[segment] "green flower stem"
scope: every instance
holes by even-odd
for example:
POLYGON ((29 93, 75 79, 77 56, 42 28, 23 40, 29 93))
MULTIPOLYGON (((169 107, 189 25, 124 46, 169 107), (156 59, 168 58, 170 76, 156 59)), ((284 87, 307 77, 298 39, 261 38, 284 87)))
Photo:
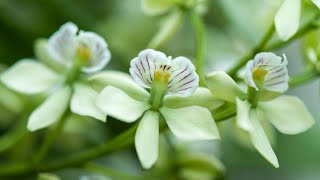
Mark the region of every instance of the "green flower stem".
POLYGON ((25 136, 28 134, 29 134, 29 132, 26 127, 27 127, 27 118, 28 117, 24 116, 22 118, 18 120, 14 126, 5 134, 0 137, 0 153, 1 153, 7 150, 17 143, 19 141, 25 136))
POLYGON ((289 86, 290 88, 295 87, 302 84, 310 81, 318 77, 319 77, 319 73, 314 69, 307 69, 307 70, 296 76, 291 78, 289 81, 289 86))
POLYGON ((261 92, 260 91, 256 91, 253 87, 248 86, 248 91, 247 95, 248 93, 247 99, 251 104, 253 107, 256 107, 258 103, 261 92))
POLYGON ((247 54, 241 58, 237 62, 228 72, 228 73, 231 77, 235 77, 238 70, 244 66, 247 62, 248 60, 252 59, 255 55, 257 53, 261 51, 263 51, 264 48, 271 38, 275 31, 275 28, 273 22, 272 24, 267 31, 263 36, 263 37, 259 43, 247 54))
POLYGON ((197 73, 199 76, 200 80, 199 84, 201 85, 199 86, 204 86, 205 84, 203 67, 204 51, 204 46, 205 40, 204 42, 205 36, 204 23, 200 15, 194 11, 191 10, 189 16, 192 26, 196 35, 197 44, 196 57, 196 69, 197 73))
POLYGON ((183 9, 179 9, 177 10, 172 12, 172 14, 168 15, 168 16, 165 23, 162 26, 155 36, 152 39, 147 46, 147 48, 157 49, 159 48, 173 36, 181 26, 184 20, 185 15, 185 11, 183 9))
POLYGON ((162 106, 164 97, 167 91, 168 87, 168 80, 166 79, 159 79, 155 78, 151 85, 150 95, 150 99, 149 100, 152 106, 152 109, 156 111, 160 107, 162 106))
POLYGON ((213 117, 216 122, 221 122, 230 118, 234 116, 235 116, 236 112, 236 106, 234 104, 230 103, 226 103, 226 104, 213 111, 212 112, 213 117))
POLYGON ((68 109, 63 115, 53 129, 50 130, 47 134, 39 150, 35 154, 34 158, 33 159, 33 163, 36 165, 42 161, 46 156, 54 142, 60 133, 66 121, 68 115, 71 114, 70 110, 68 109))
POLYGON ((92 163, 87 163, 82 167, 86 170, 92 172, 101 174, 106 176, 109 177, 121 180, 127 180, 142 179, 142 177, 135 175, 127 174, 122 171, 118 171, 114 169, 108 168, 104 166, 99 165, 92 163))

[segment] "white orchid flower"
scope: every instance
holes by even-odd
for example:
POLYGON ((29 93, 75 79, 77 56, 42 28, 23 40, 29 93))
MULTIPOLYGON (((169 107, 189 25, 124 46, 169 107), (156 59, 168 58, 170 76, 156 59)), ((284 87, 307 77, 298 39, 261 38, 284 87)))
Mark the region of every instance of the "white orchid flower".
MULTIPOLYGON (((197 90, 199 78, 195 71, 195 68, 189 59, 182 57, 178 57, 172 60, 163 53, 152 49, 148 49, 139 53, 138 57, 131 60, 131 65, 130 72, 134 81, 130 81, 126 78, 127 83, 121 85, 113 82, 114 86, 107 86, 102 90, 97 99, 97 106, 106 114, 120 120, 128 123, 133 122, 142 117, 137 128, 135 138, 135 145, 139 159, 144 168, 150 168, 156 161, 158 157, 159 125, 160 116, 162 115, 173 134, 180 138, 187 140, 200 140, 219 139, 219 135, 218 130, 210 112, 207 108, 192 104, 201 104, 199 101, 210 98, 210 92, 204 88, 197 90), (191 95, 195 92, 199 98, 195 98, 191 95), (151 89, 149 94, 144 88, 151 89)), ((93 78, 93 81, 102 77, 111 77, 105 73, 93 78)), ((214 99, 213 107, 221 105, 221 101, 214 99)), ((115 77, 113 81, 123 81, 115 77)), ((104 83, 109 85, 109 82, 104 83)))
POLYGON ((106 116, 95 107, 95 98, 98 94, 92 89, 91 89, 81 77, 81 71, 87 73, 93 73, 103 68, 110 61, 110 53, 107 47, 107 43, 98 35, 92 32, 79 31, 76 25, 70 22, 65 24, 56 32, 50 37, 46 45, 45 52, 52 60, 59 63, 65 67, 67 72, 58 72, 46 65, 38 62, 33 59, 24 59, 18 62, 4 73, 2 74, 1 79, 6 86, 18 92, 29 95, 44 93, 49 97, 37 108, 33 111, 29 118, 27 127, 30 131, 34 131, 43 128, 47 127, 56 122, 60 119, 70 104, 71 111, 82 115, 90 115, 102 121, 106 121, 106 116))
POLYGON ((235 103, 237 107, 237 114, 236 119, 238 127, 248 132, 252 143, 262 156, 270 162, 274 167, 280 167, 276 156, 272 148, 262 125, 263 121, 268 121, 276 127, 281 132, 287 134, 297 134, 305 131, 311 127, 314 123, 314 119, 302 101, 296 97, 286 95, 280 96, 268 101, 262 101, 262 93, 264 90, 280 92, 284 92, 288 87, 288 83, 287 60, 277 56, 272 53, 260 53, 255 56, 254 60, 249 61, 247 64, 245 80, 248 86, 248 91, 246 95, 232 78, 222 71, 213 72, 206 77, 208 86, 212 93, 217 97, 227 101, 235 103))
MULTIPOLYGON (((301 0, 284 0, 277 12, 274 19, 276 31, 279 36, 281 40, 286 41, 292 37, 298 30, 300 25, 301 7, 301 0)), ((313 3, 319 8, 320 8, 320 0, 312 0, 313 3)))

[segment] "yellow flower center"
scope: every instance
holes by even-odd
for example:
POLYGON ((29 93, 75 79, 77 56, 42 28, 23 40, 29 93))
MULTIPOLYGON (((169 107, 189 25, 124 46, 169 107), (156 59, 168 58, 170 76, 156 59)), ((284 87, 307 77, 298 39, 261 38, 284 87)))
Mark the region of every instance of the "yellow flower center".
POLYGON ((156 71, 154 75, 154 80, 156 81, 165 82, 163 83, 168 83, 168 81, 170 77, 171 73, 170 75, 169 68, 170 70, 171 66, 165 65, 161 65, 159 70, 156 71))
POLYGON ((253 71, 253 79, 256 81, 263 82, 263 81, 265 77, 268 73, 268 71, 263 68, 254 68, 253 71))
POLYGON ((87 45, 86 45, 82 43, 80 43, 76 49, 76 57, 77 57, 81 64, 87 64, 90 58, 91 53, 90 50, 87 45))

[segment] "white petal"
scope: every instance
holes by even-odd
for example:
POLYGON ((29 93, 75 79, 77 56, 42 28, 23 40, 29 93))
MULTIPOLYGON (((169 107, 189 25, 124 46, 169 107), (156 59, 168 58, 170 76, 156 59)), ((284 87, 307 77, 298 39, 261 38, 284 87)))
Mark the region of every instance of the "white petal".
POLYGON ((154 77, 155 71, 160 68, 161 64, 162 65, 168 64, 168 60, 165 54, 159 51, 156 51, 152 49, 147 49, 140 52, 137 57, 131 60, 130 65, 131 66, 129 71, 134 81, 141 86, 145 88, 150 88, 154 77))
POLYGON ((245 75, 244 80, 246 84, 252 87, 256 90, 258 91, 258 88, 255 83, 253 77, 254 61, 255 60, 251 60, 247 62, 246 67, 246 71, 245 75))
POLYGON ((251 108, 251 104, 250 103, 246 101, 242 101, 238 98, 236 98, 237 112, 236 118, 237 120, 237 126, 238 126, 244 130, 249 131, 253 130, 252 129, 252 126, 249 117, 249 112, 251 108))
POLYGON ((145 114, 141 120, 135 134, 135 145, 138 156, 141 163, 144 168, 149 169, 156 161, 158 157, 159 132, 159 113, 150 110, 145 113, 145 114))
POLYGON ((184 97, 192 95, 194 93, 198 86, 199 81, 199 77, 196 72, 194 66, 190 60, 184 57, 178 57, 174 59, 173 59, 171 63, 171 73, 168 84, 168 93, 169 95, 180 96, 184 97))
POLYGON ((172 109, 165 107, 160 108, 160 112, 164 117, 170 129, 174 135, 182 139, 189 140, 202 140, 215 139, 219 139, 220 137, 217 127, 213 118, 211 114, 208 109, 198 106, 191 106, 183 108, 177 109, 172 109))
POLYGON ((258 106, 263 112, 264 116, 281 132, 287 134, 295 134, 303 132, 310 128, 315 122, 312 116, 302 101, 296 97, 290 96, 281 96, 273 100, 265 102, 260 102, 258 106))
POLYGON ((165 96, 164 102, 164 106, 175 109, 194 105, 201 106, 206 108, 210 110, 213 110, 219 107, 225 103, 222 100, 218 99, 212 95, 210 91, 206 88, 200 87, 198 87, 194 94, 192 96, 186 97, 169 96, 165 96))
POLYGON ((58 81, 58 75, 47 67, 35 61, 29 59, 25 59, 20 61, 14 65, 4 73, 2 74, 1 79, 4 84, 10 88, 22 93, 29 94, 41 93, 47 91, 51 87, 58 81))
POLYGON ((234 103, 236 99, 236 97, 240 97, 238 98, 243 99, 245 98, 245 95, 235 82, 229 75, 222 71, 215 71, 206 76, 206 78, 207 84, 209 89, 215 97, 234 103))
POLYGON ((276 156, 265 133, 262 127, 259 118, 258 120, 259 114, 257 116, 257 112, 256 109, 251 109, 250 112, 250 120, 253 128, 250 132, 249 131, 251 140, 254 146, 266 160, 268 160, 274 167, 278 168, 279 166, 279 164, 276 156))
POLYGON ((30 131, 34 131, 43 128, 47 127, 59 120, 63 114, 66 110, 69 104, 69 100, 71 95, 71 88, 69 87, 64 87, 55 92, 44 101, 38 108, 33 111, 29 118, 27 127, 30 131))
POLYGON ((52 58, 59 62, 68 66, 72 66, 71 65, 74 59, 75 48, 76 44, 76 35, 78 31, 78 27, 74 24, 70 22, 68 22, 61 26, 60 29, 51 36, 48 41, 48 51, 52 58))
POLYGON ((97 106, 105 113, 108 115, 118 119, 125 122, 133 122, 137 120, 143 113, 145 111, 150 108, 150 105, 146 102, 136 101, 138 100, 133 99, 120 89, 111 86, 107 86, 107 87, 103 89, 101 93, 99 95, 96 102, 97 106))
POLYGON ((312 1, 320 10, 320 0, 312 0, 312 1))
POLYGON ((95 33, 91 32, 87 32, 81 31, 80 32, 77 39, 77 43, 81 43, 85 45, 89 48, 90 54, 89 64, 87 67, 83 67, 83 71, 87 73, 92 73, 98 71, 102 69, 107 65, 110 60, 111 56, 109 49, 108 51, 108 46, 104 39, 100 36, 95 33))
POLYGON ((278 34, 280 38, 284 41, 288 40, 290 38, 298 31, 300 23, 301 4, 301 0, 284 0, 284 1, 281 6, 278 10, 275 17, 275 27, 278 34))
POLYGON ((93 88, 97 91, 99 92, 104 88, 107 86, 113 86, 122 90, 128 94, 131 97, 138 100, 142 101, 146 101, 148 100, 150 95, 145 89, 138 85, 132 80, 131 76, 126 73, 121 72, 119 71, 115 71, 109 70, 111 71, 104 71, 93 76, 89 78, 90 83, 93 88))
POLYGON ((142 0, 142 8, 145 13, 151 15, 155 15, 162 14, 166 12, 171 8, 173 7, 174 3, 174 1, 172 0, 142 0))
POLYGON ((86 85, 82 84, 75 84, 74 88, 74 92, 72 96, 71 101, 70 107, 72 112, 80 115, 93 117, 104 122, 106 122, 107 115, 100 110, 96 105, 96 100, 98 96, 98 93, 94 90, 86 85))

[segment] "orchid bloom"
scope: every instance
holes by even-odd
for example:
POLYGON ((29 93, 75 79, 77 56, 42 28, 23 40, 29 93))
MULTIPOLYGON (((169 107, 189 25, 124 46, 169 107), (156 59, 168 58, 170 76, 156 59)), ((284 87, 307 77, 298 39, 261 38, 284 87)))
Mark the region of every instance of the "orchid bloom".
POLYGON ((277 168, 279 165, 277 158, 270 144, 262 125, 267 120, 277 128, 281 132, 287 134, 297 134, 305 131, 311 127, 314 123, 314 119, 302 101, 296 97, 287 95, 283 95, 263 102, 264 91, 283 93, 288 89, 288 80, 287 61, 286 57, 282 58, 269 52, 264 52, 256 55, 253 60, 251 60, 247 63, 246 68, 245 81, 248 86, 247 94, 243 92, 234 80, 225 73, 220 71, 211 73, 206 77, 209 89, 217 97, 236 104, 237 110, 236 122, 238 127, 248 132, 252 143, 264 158, 268 160, 271 164, 277 168))
POLYGON ((31 132, 48 126, 58 121, 63 115, 70 103, 70 108, 72 112, 82 115, 90 115, 102 121, 106 121, 106 116, 96 108, 93 99, 97 94, 94 90, 87 86, 85 81, 80 77, 85 73, 93 73, 102 69, 109 61, 111 56, 106 43, 102 37, 92 32, 79 31, 75 24, 69 22, 61 26, 61 28, 50 37, 44 49, 45 53, 56 63, 60 64, 66 72, 58 72, 54 69, 33 59, 23 59, 6 71, 1 77, 2 82, 8 87, 18 92, 29 95, 44 93, 48 96, 44 102, 32 112, 29 118, 27 127, 31 132), (90 103, 83 103, 84 101, 90 103))
MULTIPOLYGON (((144 168, 150 168, 156 161, 158 157, 159 129, 160 116, 163 116, 167 124, 174 135, 185 140, 200 140, 219 139, 219 134, 214 120, 210 112, 207 108, 196 105, 200 100, 209 98, 210 92, 204 88, 197 90, 199 78, 195 71, 195 68, 189 59, 183 57, 179 57, 172 59, 161 52, 150 49, 139 52, 139 56, 131 60, 130 74, 132 75, 133 82, 124 77, 122 78, 114 76, 113 85, 110 86, 110 82, 104 82, 109 85, 103 88, 97 99, 96 103, 102 112, 119 120, 129 123, 136 121, 141 117, 141 120, 137 128, 135 138, 135 145, 140 162, 144 168), (197 94, 198 98, 194 98, 192 94, 197 94), (127 83, 121 83, 124 78, 127 83), (144 89, 145 88, 150 89, 150 93, 144 89), (118 85, 116 81, 120 81, 118 85)), ((105 79, 110 79, 110 73, 103 73, 92 78, 92 81, 109 77, 105 79)), ((214 98, 215 104, 207 106, 220 106, 222 102, 214 98)))
MULTIPOLYGON (((300 25, 301 7, 301 0, 284 0, 277 12, 274 19, 275 25, 276 30, 281 40, 286 41, 292 37, 298 30, 300 25)), ((313 4, 320 8, 320 0, 312 0, 313 4)))

